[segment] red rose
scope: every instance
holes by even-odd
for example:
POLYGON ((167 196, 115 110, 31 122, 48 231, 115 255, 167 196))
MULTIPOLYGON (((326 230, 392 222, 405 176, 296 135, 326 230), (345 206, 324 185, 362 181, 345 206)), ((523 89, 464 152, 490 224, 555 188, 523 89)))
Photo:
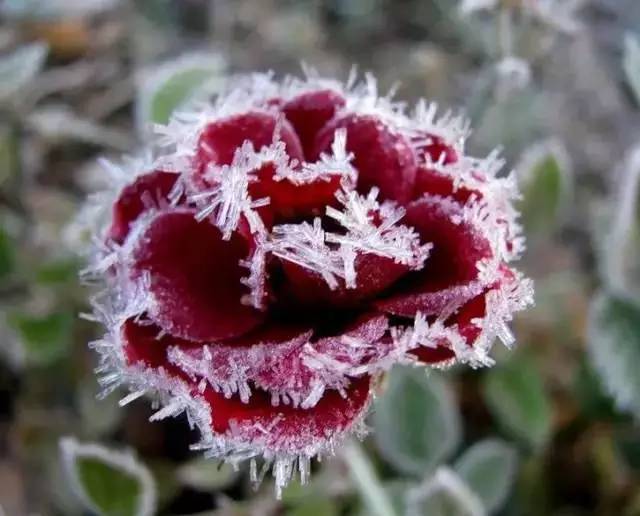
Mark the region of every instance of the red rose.
POLYGON ((459 361, 474 366, 491 364, 488 351, 496 336, 509 346, 513 340, 507 326, 514 312, 531 303, 531 284, 507 264, 521 252, 522 244, 512 200, 518 195, 511 177, 496 177, 502 163, 495 155, 481 161, 464 155, 467 127, 459 117, 436 117, 434 106, 420 103, 411 115, 387 97, 379 98, 371 78, 353 88, 315 78, 274 83, 267 75, 244 78, 202 110, 174 116, 153 145, 160 150, 150 167, 138 170, 110 205, 111 217, 97 252, 99 260, 92 268, 106 279, 107 288, 95 306, 108 328, 108 336, 93 345, 102 353, 106 387, 125 384, 132 392, 125 401, 151 391, 164 403, 156 419, 186 410, 210 454, 234 460, 261 456, 276 464, 277 486, 285 485, 297 461, 304 477, 310 457, 330 452, 343 436, 359 430, 379 376, 396 362, 442 367, 459 361))

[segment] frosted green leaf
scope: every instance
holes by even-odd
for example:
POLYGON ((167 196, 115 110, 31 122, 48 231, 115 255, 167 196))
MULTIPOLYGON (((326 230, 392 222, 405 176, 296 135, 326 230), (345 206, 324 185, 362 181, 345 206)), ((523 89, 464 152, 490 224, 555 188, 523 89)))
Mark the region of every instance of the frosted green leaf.
POLYGON ((16 132, 9 124, 0 124, 0 187, 5 187, 9 183, 11 179, 15 178, 19 171, 19 143, 16 132))
POLYGON ((154 481, 147 468, 143 465, 130 453, 112 450, 97 444, 82 444, 71 438, 63 438, 60 443, 63 464, 72 488, 87 509, 103 516, 149 516, 155 513, 156 493, 154 481))
POLYGON ((455 472, 447 467, 440 467, 431 475, 425 478, 421 485, 410 490, 407 497, 407 514, 414 516, 484 516, 488 513, 481 500, 455 472))
POLYGON ((614 399, 619 408, 640 418, 640 377, 637 372, 637 365, 640 360, 640 307, 635 303, 601 293, 592 302, 589 319, 587 348, 590 359, 604 386, 614 399))
POLYGON ((522 220, 528 232, 537 232, 541 233, 553 231, 570 199, 573 187, 570 164, 566 150, 559 142, 549 141, 536 144, 528 149, 524 154, 517 168, 521 190, 523 197, 521 204, 522 220))
POLYGON ((37 42, 19 48, 8 55, 0 56, 0 76, 2 79, 0 82, 0 103, 6 102, 28 85, 32 80, 40 71, 43 65, 48 52, 48 48, 46 44, 37 42))
POLYGON ((602 220, 596 230, 601 233, 595 235, 596 243, 600 245, 601 268, 603 278, 607 284, 607 288, 618 296, 640 301, 640 147, 635 147, 619 167, 614 171, 613 176, 617 178, 618 182, 617 192, 613 197, 601 216, 602 220))
POLYGON ((177 478, 183 485, 188 486, 201 491, 211 491, 229 486, 238 477, 238 472, 230 464, 222 463, 211 459, 199 458, 186 463, 179 468, 176 473, 177 478))
POLYGON ((535 448, 544 445, 549 437, 551 429, 551 407, 544 389, 542 378, 534 363, 527 357, 521 356, 491 370, 485 374, 483 387, 485 400, 490 410, 502 427, 516 438, 535 448))
POLYGON ((460 440, 460 423, 456 405, 449 389, 434 373, 429 376, 422 370, 407 367, 394 369, 389 376, 389 383, 385 392, 377 404, 373 419, 375 439, 382 456, 397 469, 408 474, 421 475, 433 468, 455 450, 460 440))
POLYGON ((636 37, 631 34, 627 34, 625 38, 624 47, 623 66, 627 81, 634 95, 637 102, 640 103, 640 43, 636 37))
POLYGON ((139 83, 137 103, 137 113, 139 129, 143 130, 149 123, 166 124, 174 111, 190 101, 204 98, 217 92, 223 84, 225 63, 218 55, 188 54, 176 60, 166 63, 142 73, 139 83))
POLYGON ((499 510, 506 500, 513 485, 517 471, 518 458, 516 449, 504 441, 496 439, 486 439, 475 444, 467 450, 456 462, 454 468, 457 473, 479 497, 488 511, 493 512, 499 510))
POLYGON ((531 85, 523 89, 515 91, 505 98, 494 100, 482 113, 482 117, 474 132, 477 143, 481 149, 488 151, 500 146, 509 151, 517 149, 524 149, 535 136, 541 126, 544 101, 541 93, 535 91, 531 85))

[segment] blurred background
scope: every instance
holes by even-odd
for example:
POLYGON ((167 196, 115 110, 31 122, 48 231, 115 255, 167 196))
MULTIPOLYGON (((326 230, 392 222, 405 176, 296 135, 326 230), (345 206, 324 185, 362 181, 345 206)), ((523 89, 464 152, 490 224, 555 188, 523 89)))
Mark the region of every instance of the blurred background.
POLYGON ((140 514, 141 499, 154 496, 158 514, 330 516, 477 515, 640 515, 640 231, 640 2, 634 0, 361 0, 0 0, 0 515, 140 514), (117 394, 97 401, 96 358, 86 345, 101 329, 76 315, 86 309, 87 289, 79 285, 76 249, 83 236, 73 221, 86 194, 96 188, 104 173, 96 159, 137 151, 144 142, 151 123, 164 123, 172 110, 195 95, 214 93, 231 73, 253 70, 300 73, 302 60, 327 75, 345 78, 353 64, 376 75, 383 91, 399 82, 398 97, 411 101, 421 96, 468 114, 474 129, 468 151, 482 157, 500 145, 510 167, 516 167, 524 197, 521 206, 529 247, 519 267, 535 280, 537 307, 519 315, 515 323, 516 350, 494 349, 497 366, 484 370, 456 369, 423 375, 411 370, 395 369, 370 418, 374 436, 317 465, 309 486, 291 485, 277 502, 270 477, 255 491, 244 469, 237 472, 188 450, 194 439, 184 418, 148 423, 152 409, 147 399, 119 408, 117 394), (76 458, 84 496, 72 491, 62 463, 59 441, 68 435, 104 446, 105 453, 76 458), (138 474, 119 465, 122 449, 135 450, 138 474), (149 477, 158 489, 149 492, 149 477))

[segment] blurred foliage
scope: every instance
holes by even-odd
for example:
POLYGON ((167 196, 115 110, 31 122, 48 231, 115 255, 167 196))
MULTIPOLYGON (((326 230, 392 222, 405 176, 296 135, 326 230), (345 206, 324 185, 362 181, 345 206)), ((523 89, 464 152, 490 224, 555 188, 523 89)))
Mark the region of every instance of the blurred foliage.
POLYGON ((531 14, 521 1, 483 2, 496 7, 463 14, 454 0, 260 0, 130 0, 55 1, 13 0, 0 3, 0 382, 1 441, 0 508, 9 515, 135 514, 143 491, 157 503, 159 514, 331 516, 344 515, 603 515, 640 515, 640 430, 637 425, 640 384, 635 370, 640 354, 640 146, 640 33, 640 4, 635 0, 585 0, 582 10, 531 14), (95 358, 86 346, 98 329, 75 316, 86 309, 87 292, 77 281, 78 260, 72 251, 80 238, 71 222, 82 200, 104 176, 95 159, 137 149, 150 123, 166 121, 170 111, 213 94, 228 73, 255 69, 297 73, 301 59, 327 73, 345 77, 353 62, 375 73, 384 89, 399 81, 401 98, 424 96, 467 111, 475 128, 470 151, 484 155, 500 144, 509 163, 517 165, 523 198, 521 208, 530 243, 521 267, 536 280, 538 306, 514 321, 519 350, 495 350, 495 368, 422 373, 401 367, 392 372, 370 418, 376 436, 314 466, 309 485, 290 485, 277 502, 270 479, 254 492, 244 468, 237 472, 188 452, 192 440, 187 420, 148 423, 151 410, 145 399, 120 409, 115 397, 96 401, 95 358), (92 457, 65 469, 57 442, 65 435, 103 443, 114 458, 124 446, 137 451, 135 463, 153 479, 157 491, 148 493, 127 464, 92 457), (82 480, 80 497, 74 475, 82 480))
POLYGON ((399 471, 407 474, 421 475, 433 468, 450 455, 459 443, 461 429, 457 407, 447 386, 434 377, 427 378, 421 370, 403 368, 390 373, 384 394, 377 402, 376 410, 372 418, 375 440, 383 457, 399 471))

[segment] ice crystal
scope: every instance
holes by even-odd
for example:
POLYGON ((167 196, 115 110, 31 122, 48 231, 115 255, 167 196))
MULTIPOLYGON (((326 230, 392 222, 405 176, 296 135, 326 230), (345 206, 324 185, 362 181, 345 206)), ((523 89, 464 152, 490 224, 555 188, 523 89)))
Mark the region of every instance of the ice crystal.
POLYGON ((256 172, 262 161, 261 154, 255 153, 251 142, 245 142, 244 146, 237 150, 231 165, 215 166, 208 169, 207 176, 216 186, 209 190, 190 195, 189 199, 201 207, 195 218, 200 221, 211 217, 215 225, 222 231, 224 239, 228 240, 237 228, 243 216, 248 220, 252 232, 264 232, 264 226, 261 219, 254 211, 258 208, 263 207, 269 204, 269 198, 253 200, 249 193, 249 184, 253 179, 252 174, 256 172))
POLYGON ((327 216, 335 220, 347 230, 346 234, 328 234, 326 238, 328 242, 336 243, 345 248, 386 257, 415 269, 422 269, 432 244, 420 244, 419 237, 411 228, 398 224, 405 214, 404 209, 389 202, 381 205, 377 202, 378 190, 374 187, 365 198, 356 192, 340 191, 337 195, 339 201, 343 207, 342 211, 329 206, 326 210, 327 216))
POLYGON ((274 255, 321 275, 331 289, 339 287, 338 278, 345 279, 345 261, 353 261, 354 257, 329 246, 325 231, 322 227, 321 218, 315 218, 312 225, 307 222, 299 224, 288 224, 274 227, 268 247, 274 255))
POLYGON ((352 185, 355 181, 357 177, 357 173, 351 163, 354 155, 346 151, 346 131, 343 129, 336 131, 330 154, 322 153, 316 162, 303 164, 302 169, 298 171, 290 171, 286 176, 280 172, 276 173, 278 178, 286 178, 295 183, 306 183, 321 179, 328 180, 332 176, 336 176, 341 177, 344 185, 352 185))

